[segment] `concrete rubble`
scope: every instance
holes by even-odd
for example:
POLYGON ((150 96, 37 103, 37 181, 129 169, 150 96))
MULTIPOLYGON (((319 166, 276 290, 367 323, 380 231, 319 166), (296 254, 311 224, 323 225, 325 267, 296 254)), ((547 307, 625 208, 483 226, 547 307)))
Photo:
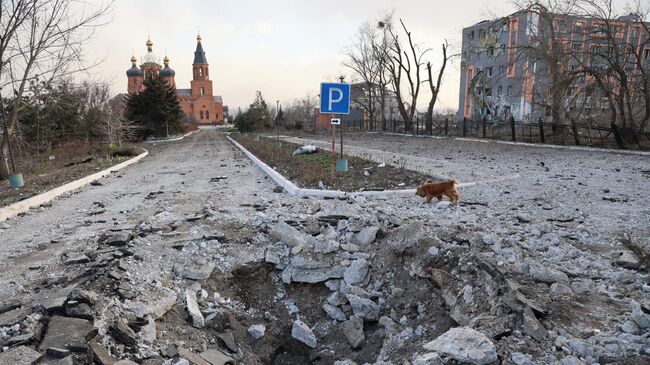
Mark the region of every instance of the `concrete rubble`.
MULTIPOLYGON (((442 206, 424 204, 416 197, 349 197, 333 199, 299 198, 272 192, 275 186, 243 156, 215 136, 202 132, 173 150, 163 147, 138 169, 127 170, 122 178, 108 177, 104 183, 55 202, 44 211, 35 211, 0 226, 0 237, 22 245, 0 245, 0 254, 8 259, 0 267, 0 364, 31 364, 38 360, 77 364, 226 364, 305 363, 328 364, 574 364, 650 362, 650 310, 647 256, 650 222, 638 214, 649 200, 631 185, 617 194, 636 198, 635 209, 600 198, 609 175, 620 176, 601 160, 616 163, 635 186, 647 181, 634 170, 647 160, 578 152, 570 159, 549 150, 556 162, 545 161, 550 172, 535 169, 531 154, 505 154, 489 144, 467 151, 459 141, 436 141, 464 154, 440 152, 441 159, 420 167, 432 173, 457 176, 460 182, 502 177, 515 171, 524 177, 518 180, 462 187, 460 205, 442 206), (95 200, 103 203, 105 212, 89 216, 95 200), (592 175, 569 168, 576 160, 592 175), (492 156, 511 164, 490 163, 492 156), (18 228, 33 225, 32 232, 18 228)), ((418 156, 408 163, 417 163, 439 145, 419 140, 400 151, 418 156)), ((367 143, 372 148, 397 153, 390 136, 369 136, 367 143)))

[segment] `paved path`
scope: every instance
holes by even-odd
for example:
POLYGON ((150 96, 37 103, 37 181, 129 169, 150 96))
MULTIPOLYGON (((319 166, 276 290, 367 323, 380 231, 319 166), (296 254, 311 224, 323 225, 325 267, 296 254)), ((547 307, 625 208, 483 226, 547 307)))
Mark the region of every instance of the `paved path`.
POLYGON ((94 242, 99 234, 113 227, 124 225, 131 227, 164 211, 180 216, 196 214, 205 205, 211 204, 228 209, 233 214, 248 214, 251 208, 239 207, 242 202, 250 201, 250 192, 254 191, 261 196, 272 194, 273 183, 259 170, 227 141, 222 133, 210 130, 205 130, 188 137, 184 140, 151 147, 150 155, 141 162, 100 181, 104 186, 88 186, 55 200, 52 207, 33 210, 25 216, 10 219, 0 233, 0 299, 24 295, 44 279, 53 279, 64 274, 61 266, 62 254, 79 253, 87 242, 94 242), (229 175, 228 179, 210 181, 215 177, 229 175))

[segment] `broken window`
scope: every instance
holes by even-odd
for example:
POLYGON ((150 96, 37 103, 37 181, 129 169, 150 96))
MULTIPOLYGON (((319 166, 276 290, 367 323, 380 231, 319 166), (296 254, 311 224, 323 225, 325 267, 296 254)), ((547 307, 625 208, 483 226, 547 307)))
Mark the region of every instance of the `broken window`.
POLYGON ((644 50, 644 59, 646 60, 650 59, 650 48, 648 48, 644 50))
POLYGON ((493 69, 492 67, 488 67, 487 70, 487 75, 488 77, 492 77, 493 75, 493 69))
POLYGON ((480 29, 479 32, 479 38, 481 39, 485 38, 486 34, 486 33, 485 29, 480 29))
POLYGON ((469 40, 473 40, 474 38, 474 34, 475 34, 473 30, 468 33, 468 38, 469 40))
POLYGON ((486 96, 492 96, 492 89, 490 88, 486 88, 485 90, 486 96))

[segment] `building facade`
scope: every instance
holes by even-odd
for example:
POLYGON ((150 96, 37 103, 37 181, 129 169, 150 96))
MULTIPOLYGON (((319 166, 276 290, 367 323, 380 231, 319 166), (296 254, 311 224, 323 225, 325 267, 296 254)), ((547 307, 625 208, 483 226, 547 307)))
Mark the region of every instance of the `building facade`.
MULTIPOLYGON (((224 107, 222 97, 213 95, 213 83, 210 79, 209 72, 209 66, 201 43, 202 39, 199 34, 192 66, 193 74, 189 89, 176 89, 178 99, 183 112, 198 123, 203 125, 224 124, 224 107)), ((129 94, 140 93, 143 89, 144 78, 161 78, 166 81, 168 85, 176 87, 175 78, 175 71, 169 67, 169 58, 165 55, 162 66, 153 52, 153 42, 149 38, 146 43, 147 52, 138 68, 135 56, 131 58, 132 67, 127 71, 128 85, 127 89, 129 94)))
MULTIPOLYGON (((629 15, 606 21, 589 18, 551 14, 552 30, 547 21, 541 21, 538 13, 522 11, 494 21, 484 21, 463 29, 458 120, 472 120, 503 121, 511 117, 518 121, 528 122, 553 119, 546 98, 552 98, 548 90, 552 83, 558 84, 557 80, 551 80, 553 74, 571 75, 572 81, 567 86, 566 95, 555 95, 573 106, 564 105, 568 109, 589 105, 583 117, 588 118, 602 112, 608 107, 604 95, 592 94, 589 88, 596 80, 589 75, 595 71, 603 47, 629 49, 620 58, 629 57, 632 53, 641 58, 646 71, 650 63, 650 46, 646 27, 636 17, 629 15), (547 65, 536 48, 548 46, 549 42, 557 42, 559 56, 554 60, 559 60, 555 66, 547 65), (555 72, 552 67, 559 67, 564 73, 555 72), (607 35, 597 34, 606 29, 607 35)), ((629 77, 638 77, 636 62, 624 60, 619 63, 630 70, 629 77)))

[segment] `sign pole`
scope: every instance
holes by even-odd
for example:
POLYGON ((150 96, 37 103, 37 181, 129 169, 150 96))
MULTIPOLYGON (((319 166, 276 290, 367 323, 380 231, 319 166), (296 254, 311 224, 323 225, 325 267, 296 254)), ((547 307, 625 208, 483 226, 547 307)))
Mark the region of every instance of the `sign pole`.
POLYGON ((340 136, 340 158, 342 161, 343 157, 343 127, 344 129, 343 122, 343 116, 341 115, 341 122, 340 129, 341 127, 340 136))

